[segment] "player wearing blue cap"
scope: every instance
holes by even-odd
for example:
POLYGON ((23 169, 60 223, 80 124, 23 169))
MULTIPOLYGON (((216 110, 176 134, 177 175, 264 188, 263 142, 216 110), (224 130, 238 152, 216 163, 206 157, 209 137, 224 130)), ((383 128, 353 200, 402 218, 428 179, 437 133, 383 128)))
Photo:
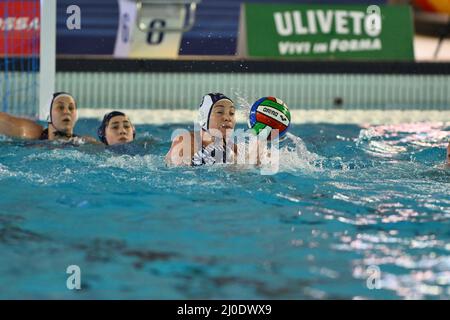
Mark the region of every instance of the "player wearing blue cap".
POLYGON ((128 117, 123 113, 118 111, 114 111, 105 115, 101 124, 97 131, 100 141, 107 145, 112 145, 123 144, 128 143, 133 141, 136 135, 134 127, 128 117))

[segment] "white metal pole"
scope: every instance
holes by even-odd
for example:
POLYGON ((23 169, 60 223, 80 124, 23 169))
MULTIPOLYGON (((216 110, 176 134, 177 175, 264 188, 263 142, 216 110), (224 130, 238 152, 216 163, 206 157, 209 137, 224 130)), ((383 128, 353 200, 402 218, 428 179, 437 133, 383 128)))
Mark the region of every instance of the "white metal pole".
POLYGON ((56 0, 40 0, 40 64, 39 87, 39 119, 44 121, 49 108, 47 105, 48 101, 55 89, 56 56, 56 0))

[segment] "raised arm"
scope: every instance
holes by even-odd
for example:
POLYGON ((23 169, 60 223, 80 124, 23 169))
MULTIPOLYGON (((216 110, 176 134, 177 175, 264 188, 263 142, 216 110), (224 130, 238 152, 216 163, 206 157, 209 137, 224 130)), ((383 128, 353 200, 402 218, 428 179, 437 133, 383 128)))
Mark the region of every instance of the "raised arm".
POLYGON ((0 112, 0 134, 9 136, 22 138, 29 139, 38 139, 43 131, 43 127, 34 122, 34 121, 9 115, 6 113, 0 112))

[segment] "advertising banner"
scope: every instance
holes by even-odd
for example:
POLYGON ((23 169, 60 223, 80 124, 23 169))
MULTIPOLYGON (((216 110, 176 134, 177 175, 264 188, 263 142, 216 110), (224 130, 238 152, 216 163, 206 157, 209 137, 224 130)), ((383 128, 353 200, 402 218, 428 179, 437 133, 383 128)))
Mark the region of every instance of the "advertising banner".
POLYGON ((244 8, 245 22, 242 22, 245 29, 247 55, 251 57, 290 58, 318 58, 400 60, 414 60, 412 14, 409 6, 357 5, 301 5, 279 4, 245 4, 244 8))
POLYGON ((0 3, 0 55, 17 56, 26 56, 39 55, 40 11, 39 1, 4 1, 0 3))

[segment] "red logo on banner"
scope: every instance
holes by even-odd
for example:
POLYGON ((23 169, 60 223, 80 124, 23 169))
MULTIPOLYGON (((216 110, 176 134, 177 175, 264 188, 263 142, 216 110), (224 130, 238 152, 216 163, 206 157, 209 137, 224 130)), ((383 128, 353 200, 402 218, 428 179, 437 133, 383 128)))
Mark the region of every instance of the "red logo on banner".
POLYGON ((35 0, 33 1, 14 1, 0 2, 0 55, 26 56, 33 55, 39 55, 40 12, 40 8, 39 1, 35 0))

